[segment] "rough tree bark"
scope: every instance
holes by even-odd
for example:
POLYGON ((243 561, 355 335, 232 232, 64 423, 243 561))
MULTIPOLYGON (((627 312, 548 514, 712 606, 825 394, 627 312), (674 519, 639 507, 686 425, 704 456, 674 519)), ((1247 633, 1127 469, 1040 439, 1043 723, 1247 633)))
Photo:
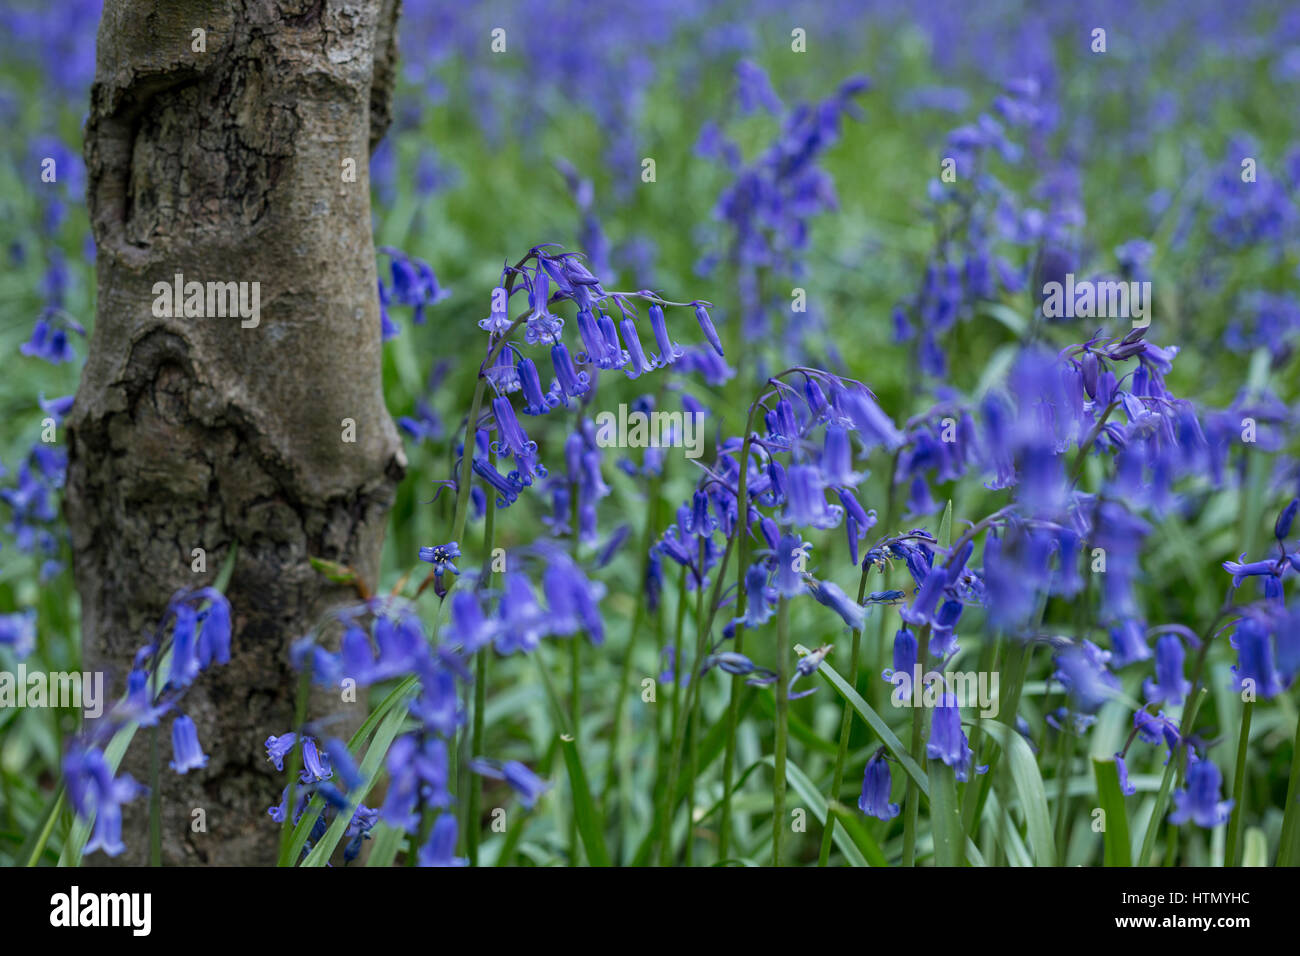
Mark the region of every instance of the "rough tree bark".
MULTIPOLYGON (((69 421, 69 464, 66 501, 82 608, 85 659, 120 688, 134 653, 176 589, 211 583, 233 543, 239 547, 229 594, 234 626, 231 664, 205 673, 181 704, 197 723, 209 765, 182 778, 167 770, 169 722, 163 726, 163 851, 165 863, 247 864, 273 862, 276 838, 265 812, 283 784, 258 749, 266 736, 291 727, 293 694, 287 646, 350 594, 312 571, 309 555, 352 564, 373 584, 387 510, 406 463, 382 396, 380 334, 369 200, 368 155, 387 127, 396 54, 397 0, 107 0, 99 30, 97 67, 86 134, 89 205, 98 252, 98 305, 90 351, 69 421), (255 327, 237 317, 157 317, 154 286, 179 274, 189 281, 260 283, 260 320, 255 327), (191 831, 194 808, 206 811, 207 833, 191 831), (196 547, 206 551, 206 573, 191 570, 196 547), (355 421, 355 441, 346 441, 344 419, 355 421), (355 162, 355 182, 346 181, 347 159, 355 162)), ((127 807, 124 863, 143 863, 148 849, 146 800, 127 807)), ((147 781, 147 741, 138 737, 125 768, 147 781)))

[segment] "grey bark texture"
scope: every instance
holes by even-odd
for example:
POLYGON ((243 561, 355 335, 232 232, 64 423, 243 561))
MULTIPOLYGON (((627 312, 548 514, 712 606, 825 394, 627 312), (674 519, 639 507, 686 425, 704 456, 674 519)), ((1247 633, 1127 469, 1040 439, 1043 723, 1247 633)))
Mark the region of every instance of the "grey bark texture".
MULTIPOLYGON (((90 216, 98 248, 97 313, 90 349, 68 425, 69 457, 66 503, 81 601, 86 668, 105 671, 111 687, 121 690, 132 658, 176 590, 211 583, 234 543, 239 544, 229 596, 233 620, 232 663, 206 671, 182 702, 211 761, 182 777, 170 772, 170 718, 162 724, 163 859, 168 864, 254 864, 274 862, 276 831, 266 814, 284 783, 259 750, 264 737, 291 729, 294 689, 287 647, 355 593, 329 583, 309 566, 309 555, 353 565, 373 586, 387 511, 406 465, 401 443, 383 402, 380 335, 367 160, 389 122, 399 0, 107 0, 99 29, 97 66, 85 139, 90 216), (155 317, 155 282, 172 283, 178 272, 189 282, 260 282, 260 323, 244 328, 239 317, 155 317), (194 548, 206 551, 206 574, 191 570, 194 548), (207 832, 193 832, 193 810, 205 812, 207 832), (206 52, 194 52, 195 29, 205 30, 206 52), (356 182, 343 181, 346 159, 355 160, 356 182), (355 421, 355 442, 344 441, 344 419, 355 421)), ((125 807, 125 864, 148 860, 148 801, 125 807)), ((139 734, 123 767, 148 780, 148 740, 139 734)))

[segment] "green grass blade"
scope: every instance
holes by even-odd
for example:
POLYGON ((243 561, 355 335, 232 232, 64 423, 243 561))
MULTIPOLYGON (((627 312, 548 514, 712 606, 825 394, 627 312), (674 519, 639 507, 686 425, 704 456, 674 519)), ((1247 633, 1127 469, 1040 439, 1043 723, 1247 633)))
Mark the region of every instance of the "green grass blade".
POLYGON ((574 740, 566 735, 560 737, 561 749, 568 773, 574 800, 574 811, 578 828, 588 859, 593 866, 602 867, 610 866, 609 856, 604 841, 603 823, 592 796, 586 775, 574 740))
MULTIPOLYGON (((393 708, 376 732, 367 749, 365 757, 358 769, 363 779, 362 785, 349 795, 349 806, 347 810, 338 812, 324 835, 302 862, 302 867, 322 867, 327 863, 351 822, 357 806, 364 800, 377 781, 384 768, 384 759, 392 742, 399 733, 406 718, 405 710, 393 708)), ((289 859, 297 859, 296 854, 289 859)))
POLYGON ((365 863, 365 867, 390 867, 393 862, 405 836, 403 831, 380 821, 374 828, 373 840, 370 852, 365 863))
POLYGON ((997 721, 980 719, 980 725, 1010 758, 1012 774, 1019 796, 1021 808, 1027 824, 1029 842, 1037 866, 1056 866, 1056 857, 1053 830, 1048 810, 1046 795, 1041 775, 1032 751, 1021 735, 1013 729, 997 721))
POLYGON ((937 866, 953 867, 962 865, 961 847, 963 837, 959 804, 957 800, 955 770, 938 760, 931 760, 928 767, 931 793, 930 808, 931 828, 937 866))
POLYGON ((1266 835, 1260 827, 1247 827, 1244 837, 1244 845, 1242 867, 1268 867, 1268 851, 1266 835))
POLYGON ((49 800, 41 816, 39 824, 22 846, 17 858, 22 866, 30 867, 38 865, 58 817, 66 804, 66 782, 60 781, 59 786, 49 800))
POLYGON ((1120 786, 1118 767, 1114 760, 1093 758, 1093 764, 1099 804, 1104 813, 1104 865, 1108 867, 1131 867, 1131 844, 1124 795, 1120 786))

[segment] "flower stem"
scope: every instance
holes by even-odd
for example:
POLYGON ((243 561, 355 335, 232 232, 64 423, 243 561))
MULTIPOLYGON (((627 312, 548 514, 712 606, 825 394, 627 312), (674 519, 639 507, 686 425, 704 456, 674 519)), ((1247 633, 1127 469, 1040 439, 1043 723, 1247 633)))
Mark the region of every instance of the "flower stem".
POLYGON ((1244 813, 1243 801, 1250 730, 1255 700, 1247 700, 1243 705, 1233 784, 1233 806, 1226 837, 1224 867, 1237 866, 1236 854, 1244 813))
MULTIPOLYGON (((838 800, 843 778, 852 726, 853 709, 845 700, 843 706, 838 746, 828 798, 833 801, 838 800)), ((834 814, 827 812, 819 855, 818 866, 828 865, 835 825, 834 814)), ((856 688, 858 675, 861 637, 861 629, 855 629, 852 634, 852 644, 850 666, 847 678, 849 685, 856 688)), ((865 598, 868 571, 864 568, 861 574, 858 592, 858 603, 865 598)))
POLYGON ((787 740, 788 723, 787 660, 789 649, 788 618, 789 614, 788 601, 784 597, 779 601, 777 615, 777 655, 776 664, 777 680, 774 688, 776 700, 776 734, 774 760, 773 815, 773 866, 781 866, 781 856, 786 823, 785 818, 787 740))

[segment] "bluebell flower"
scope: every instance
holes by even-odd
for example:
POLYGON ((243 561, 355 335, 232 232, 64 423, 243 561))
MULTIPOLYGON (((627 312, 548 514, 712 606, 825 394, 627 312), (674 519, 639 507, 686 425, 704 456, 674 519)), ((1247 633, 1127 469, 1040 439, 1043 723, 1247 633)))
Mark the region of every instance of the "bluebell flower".
POLYGON ((663 310, 658 304, 650 304, 648 311, 649 317, 659 353, 655 358, 656 365, 660 367, 675 363, 683 354, 683 349, 672 340, 668 330, 663 310))
POLYGON ((0 615, 0 645, 8 645, 20 661, 35 649, 36 627, 36 611, 32 607, 22 611, 0 615))
POLYGON ((825 497, 825 485, 819 468, 812 465, 792 465, 788 472, 788 496, 785 510, 782 516, 783 521, 799 527, 831 528, 838 525, 843 512, 840 507, 827 504, 825 497))
POLYGON ((964 609, 964 604, 958 600, 948 599, 942 604, 932 620, 932 628, 928 647, 929 653, 941 661, 946 660, 958 651, 959 646, 956 640, 955 627, 964 609))
POLYGON ((265 742, 265 746, 268 758, 274 765, 277 771, 284 771, 283 761, 295 744, 297 739, 297 734, 292 731, 283 735, 278 736, 270 735, 265 742))
POLYGON ((333 775, 328 756, 320 751, 316 739, 305 735, 302 740, 302 759, 303 765, 300 775, 301 782, 306 783, 327 780, 333 775))
POLYGON ((433 827, 428 841, 419 853, 419 862, 422 867, 463 867, 468 865, 468 859, 454 856, 458 837, 458 830, 456 818, 453 814, 443 813, 438 818, 433 827))
POLYGON ((23 355, 40 358, 55 365, 74 361, 76 357, 66 330, 61 322, 55 323, 47 312, 38 318, 33 328, 31 338, 19 348, 23 355))
POLYGON ((421 547, 418 554, 420 560, 433 564, 433 573, 440 578, 448 570, 457 575, 459 571, 453 563, 454 560, 462 555, 457 542, 450 542, 446 544, 421 547))
POLYGON ((724 356, 724 351, 715 328, 703 303, 697 302, 693 304, 697 321, 708 342, 718 356, 724 356))
MULTIPOLYGON (((961 726, 960 712, 955 694, 945 692, 933 711, 930 735, 927 744, 927 756, 931 759, 938 759, 954 769, 957 781, 967 781, 973 754, 961 726)), ((977 768, 977 772, 983 772, 984 768, 977 768)))
POLYGON ((1054 659, 1056 670, 1053 676, 1067 690, 1073 709, 1082 714, 1094 714, 1108 700, 1118 692, 1120 684, 1119 679, 1106 668, 1111 655, 1086 639, 1079 644, 1071 643, 1059 650, 1054 659))
POLYGON ((943 595, 943 590, 947 585, 948 573, 943 566, 934 566, 929 571, 910 605, 900 610, 900 615, 907 624, 914 626, 920 626, 931 622, 938 602, 943 595))
POLYGON ((495 634, 495 624, 485 616, 477 593, 470 590, 458 590, 451 597, 450 620, 445 634, 448 640, 459 645, 467 656, 490 644, 495 634))
POLYGON ((399 737, 389 750, 386 760, 390 782, 385 802, 381 810, 381 818, 392 826, 410 831, 419 825, 419 815, 415 812, 420 801, 427 806, 442 808, 449 806, 452 800, 448 787, 448 758, 446 742, 431 734, 409 733, 399 737))
POLYGON ((769 669, 760 667, 745 655, 735 652, 722 652, 708 656, 705 660, 701 673, 706 673, 714 667, 734 676, 747 676, 746 684, 756 686, 766 686, 776 682, 777 674, 769 669))
POLYGON ((1280 675, 1275 665, 1271 638, 1268 629, 1256 618, 1248 616, 1241 618, 1229 643, 1238 651, 1238 663, 1232 668, 1239 688, 1245 689, 1248 681, 1256 697, 1267 699, 1277 696, 1284 688, 1280 675))
POLYGON ((508 314, 508 296, 503 286, 493 289, 491 300, 492 304, 489 317, 478 321, 480 328, 494 335, 504 334, 512 324, 508 314))
POLYGON ((755 629, 760 627, 770 619, 775 610, 778 592, 769 583, 770 572, 765 562, 759 561, 749 567, 745 577, 746 608, 744 617, 735 619, 732 624, 742 622, 748 629, 755 629))
POLYGON ((1144 623, 1131 617, 1126 617, 1116 625, 1109 628, 1114 666, 1118 669, 1135 662, 1148 659, 1153 655, 1146 640, 1144 623))
POLYGON ((891 820, 900 814, 899 804, 889 802, 892 785, 891 771, 883 754, 878 752, 866 764, 861 794, 858 803, 859 811, 883 821, 891 820))
POLYGON ((184 774, 193 769, 201 769, 207 765, 208 758, 203 752, 197 736, 197 731, 193 720, 182 713, 174 719, 172 727, 172 738, 173 758, 169 765, 177 773, 184 774))
POLYGON ((1226 561, 1222 563, 1222 568, 1233 576, 1233 586, 1238 588, 1247 576, 1280 575, 1285 571, 1286 563, 1273 559, 1267 559, 1254 562, 1244 563, 1245 554, 1243 553, 1238 561, 1226 561))
POLYGON ((619 328, 629 360, 623 369, 628 378, 635 379, 654 367, 647 358, 641 344, 635 323, 630 316, 626 316, 619 322, 619 328))
POLYGON ((1192 752, 1187 769, 1185 788, 1175 791, 1173 796, 1175 807, 1168 819, 1170 823, 1178 825, 1190 820, 1200 827, 1211 828, 1227 822, 1234 802, 1219 799, 1222 777, 1216 765, 1208 759, 1200 759, 1192 752))
POLYGON ((1122 793, 1129 795, 1134 794, 1137 790, 1136 786, 1131 784, 1129 780, 1127 765, 1123 756, 1121 753, 1115 753, 1115 759, 1119 782, 1122 793))
POLYGON ((794 686, 801 678, 809 676, 816 672, 827 655, 833 650, 833 645, 823 645, 804 656, 797 661, 795 671, 787 687, 787 699, 794 700, 807 696, 814 692, 816 688, 812 688, 797 694, 793 693, 794 686))
POLYGON ((1158 745, 1163 742, 1169 749, 1171 756, 1181 741, 1181 737, 1178 726, 1161 711, 1155 716, 1144 710, 1138 710, 1134 715, 1134 725, 1141 739, 1148 743, 1158 745))
POLYGON ((882 672, 883 679, 892 684, 901 685, 905 692, 901 695, 900 700, 910 700, 915 689, 912 685, 918 660, 918 645, 916 636, 904 625, 897 631, 893 642, 892 667, 882 672))
POLYGON ((584 629, 593 644, 600 645, 604 638, 604 626, 599 609, 599 602, 605 594, 605 586, 599 582, 591 582, 576 564, 565 555, 558 553, 549 556, 547 566, 543 574, 543 589, 546 596, 550 615, 549 627, 554 634, 569 635, 584 629))
POLYGON ((484 458, 475 457, 472 462, 472 470, 497 493, 496 506, 503 509, 514 503, 518 498, 520 492, 524 486, 515 478, 501 474, 491 463, 484 458))
POLYGON ((331 767, 349 790, 355 789, 361 786, 364 780, 350 751, 345 743, 337 738, 327 738, 325 742, 325 751, 331 767))
POLYGON ((470 762, 470 769, 483 776, 504 781, 515 791, 524 807, 530 810, 549 788, 549 784, 538 776, 525 765, 518 761, 499 762, 479 758, 470 762))
POLYGON ((94 818, 94 825, 89 839, 84 848, 86 854, 101 850, 110 856, 117 856, 126 849, 121 839, 121 804, 131 802, 146 790, 127 773, 115 778, 102 751, 95 747, 84 747, 79 743, 74 743, 64 758, 62 767, 71 806, 84 821, 94 818))
POLYGON ((1300 498, 1293 498, 1289 504, 1283 509, 1276 520, 1274 529, 1275 537, 1279 542, 1284 542, 1289 535, 1298 509, 1300 509, 1300 498))
POLYGON ((804 542, 797 534, 782 535, 776 548, 774 586, 778 595, 786 599, 798 596, 807 590, 803 570, 796 570, 796 563, 802 564, 806 561, 811 544, 804 542))
POLYGON ((854 630, 862 630, 868 609, 854 601, 834 582, 812 580, 809 585, 811 594, 816 601, 836 612, 848 627, 854 630))
POLYGON ((1156 640, 1156 680, 1147 679, 1144 683, 1144 695, 1149 702, 1158 703, 1181 704, 1190 690, 1191 684, 1184 676, 1184 651, 1181 640, 1175 634, 1163 634, 1156 640))
POLYGON ((547 616, 538 603, 528 579, 520 572, 508 572, 504 579, 503 593, 498 606, 495 646, 498 653, 509 654, 518 651, 530 652, 536 649, 548 628, 547 616))

